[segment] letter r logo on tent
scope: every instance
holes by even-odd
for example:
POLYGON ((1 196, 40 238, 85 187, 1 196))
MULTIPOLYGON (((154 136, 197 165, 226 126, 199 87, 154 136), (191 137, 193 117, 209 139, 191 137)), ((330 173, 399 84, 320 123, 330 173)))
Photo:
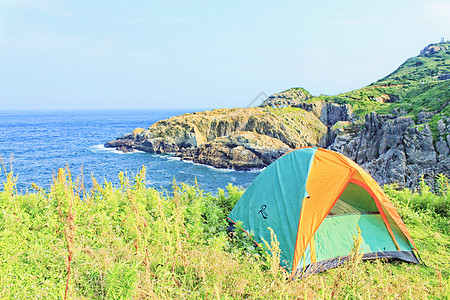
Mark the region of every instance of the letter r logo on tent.
POLYGON ((265 219, 269 218, 268 217, 267 211, 266 213, 265 211, 267 207, 266 205, 262 205, 260 211, 259 209, 258 214, 261 213, 261 216, 265 219))

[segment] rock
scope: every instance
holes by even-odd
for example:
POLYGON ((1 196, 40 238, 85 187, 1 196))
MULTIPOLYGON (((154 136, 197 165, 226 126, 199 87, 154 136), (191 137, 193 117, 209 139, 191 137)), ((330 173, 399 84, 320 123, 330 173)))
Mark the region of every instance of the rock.
POLYGON ((119 151, 122 151, 124 153, 134 152, 135 150, 131 147, 122 146, 115 148, 119 151))
POLYGON ((285 153, 292 149, 282 142, 277 139, 251 132, 241 131, 243 132, 236 132, 229 136, 221 137, 195 148, 184 149, 178 152, 176 156, 181 157, 182 160, 191 160, 197 163, 205 164, 220 168, 232 168, 238 170, 247 170, 264 167, 268 165, 285 153))
POLYGON ((447 49, 446 48, 445 46, 437 44, 431 44, 427 46, 420 51, 420 56, 424 56, 435 53, 436 52, 443 50, 447 49))
POLYGON ((437 128, 439 132, 440 135, 444 135, 447 130, 447 127, 444 121, 442 120, 444 119, 439 119, 441 120, 438 120, 437 124, 437 128))
POLYGON ((313 103, 300 103, 294 106, 311 112, 322 121, 325 125, 333 125, 340 121, 349 121, 354 120, 354 116, 352 108, 349 104, 340 104, 332 103, 321 101, 317 101, 313 103))
POLYGON ((446 141, 441 138, 441 140, 436 142, 436 149, 439 155, 438 158, 439 161, 446 158, 449 155, 450 151, 446 141))
POLYGON ((181 157, 182 160, 191 160, 197 163, 213 166, 217 168, 223 168, 239 170, 248 170, 256 168, 261 168, 265 166, 262 160, 255 154, 242 146, 230 147, 219 142, 211 142, 196 148, 184 149, 177 153, 176 156, 181 157))
POLYGON ((396 183, 401 187, 417 187, 423 175, 428 184, 433 185, 435 176, 442 173, 450 178, 450 167, 449 148, 447 142, 442 138, 434 147, 432 134, 428 124, 416 125, 412 117, 398 117, 389 115, 383 116, 371 112, 366 117, 363 130, 351 136, 340 131, 335 131, 336 138, 329 148, 342 153, 354 160, 370 173, 380 184, 396 183))
POLYGON ((198 149, 197 154, 193 161, 199 163, 213 166, 219 168, 233 168, 237 170, 247 170, 255 168, 260 168, 264 165, 261 159, 252 152, 246 149, 242 146, 237 146, 233 148, 230 148, 218 142, 213 142, 204 145, 198 149))
POLYGON ((418 120, 417 124, 423 124, 430 121, 431 117, 434 116, 435 113, 434 112, 422 111, 417 115, 418 120))
POLYGON ((313 113, 305 111, 299 108, 290 108, 278 109, 257 107, 259 108, 235 109, 221 109, 182 115, 157 122, 146 130, 137 130, 105 144, 106 146, 128 151, 135 149, 151 153, 175 153, 184 160, 188 160, 221 168, 249 169, 266 166, 286 152, 294 148, 318 145, 326 137, 327 128, 313 113))
POLYGON ((108 148, 115 148, 120 151, 127 152, 132 152, 134 149, 134 141, 130 139, 120 138, 118 139, 113 141, 107 142, 104 146, 108 148))
POLYGON ((405 132, 406 134, 402 137, 405 145, 405 152, 407 159, 407 164, 413 166, 413 169, 417 170, 429 168, 437 163, 436 151, 433 145, 433 138, 428 123, 422 130, 418 130, 417 127, 408 128, 405 132))
POLYGON ((302 88, 293 88, 283 92, 272 95, 269 97, 258 106, 263 107, 267 107, 265 106, 274 107, 296 106, 305 101, 309 99, 311 96, 309 92, 302 88))
POLYGON ((258 133, 242 131, 244 132, 237 132, 228 137, 231 145, 237 145, 242 146, 247 149, 254 153, 262 160, 265 165, 268 165, 277 159, 282 155, 293 149, 278 139, 269 137, 269 136, 257 134, 258 133))
POLYGON ((347 121, 339 121, 334 124, 328 131, 327 138, 323 140, 324 142, 320 146, 324 147, 328 147, 333 144, 333 147, 329 148, 335 151, 341 152, 342 147, 346 144, 352 139, 353 139, 360 130, 360 124, 347 121))
POLYGON ((380 103, 391 103, 395 102, 399 100, 399 96, 397 95, 385 94, 383 94, 379 96, 373 98, 374 100, 380 103))
POLYGON ((333 125, 339 121, 346 121, 353 120, 354 117, 351 105, 345 104, 339 104, 323 101, 307 102, 311 96, 309 92, 302 88, 294 88, 283 92, 272 95, 263 102, 259 107, 287 107, 285 106, 297 107, 313 113, 317 117, 326 125, 333 125))
POLYGON ((321 114, 319 118, 324 124, 329 125, 333 125, 338 122, 341 121, 349 121, 353 119, 353 114, 351 106, 347 104, 326 103, 322 109, 321 114))

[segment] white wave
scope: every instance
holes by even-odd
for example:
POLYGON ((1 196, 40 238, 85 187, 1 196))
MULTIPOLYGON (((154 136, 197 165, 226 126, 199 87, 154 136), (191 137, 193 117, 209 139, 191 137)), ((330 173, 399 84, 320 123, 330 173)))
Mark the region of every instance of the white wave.
POLYGON ((167 160, 174 161, 181 161, 181 158, 180 157, 176 157, 171 155, 169 155, 165 157, 167 160))
POLYGON ((259 173, 266 169, 266 167, 258 169, 252 169, 246 172, 255 173, 259 173))
POLYGON ((219 172, 227 172, 225 173, 232 172, 241 172, 234 169, 231 169, 219 168, 209 165, 198 163, 196 163, 190 160, 182 160, 183 162, 193 164, 193 165, 207 168, 212 169, 219 172))
POLYGON ((259 168, 255 168, 248 170, 237 170, 233 168, 229 169, 223 168, 218 168, 213 166, 194 163, 196 165, 203 166, 214 170, 216 171, 229 173, 227 172, 241 172, 245 173, 246 172, 255 173, 259 173, 265 169, 265 167, 261 169, 259 168))
POLYGON ((145 153, 144 151, 136 150, 132 151, 134 152, 129 152, 125 153, 114 148, 108 148, 103 145, 104 144, 100 144, 98 145, 94 145, 89 147, 89 150, 95 153, 100 153, 105 152, 109 153, 122 154, 130 154, 145 153))
POLYGON ((258 173, 265 169, 265 167, 261 169, 257 168, 244 171, 240 170, 237 170, 233 168, 229 169, 223 168, 219 168, 209 165, 193 162, 195 161, 189 160, 182 160, 181 157, 177 157, 172 154, 152 154, 153 157, 165 158, 166 160, 173 161, 180 161, 184 163, 191 164, 198 166, 207 168, 212 169, 219 172, 227 172, 225 173, 234 172, 243 172, 258 173))
POLYGON ((215 171, 227 173, 231 172, 235 172, 238 170, 232 169, 218 168, 213 166, 207 165, 197 164, 199 165, 206 166, 208 168, 215 170, 215 171))

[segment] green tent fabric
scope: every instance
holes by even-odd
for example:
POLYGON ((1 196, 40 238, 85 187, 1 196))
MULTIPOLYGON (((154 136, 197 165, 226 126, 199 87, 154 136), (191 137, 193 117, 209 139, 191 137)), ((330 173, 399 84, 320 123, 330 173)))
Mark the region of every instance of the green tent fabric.
POLYGON ((266 228, 271 227, 275 233, 283 232, 283 234, 277 234, 277 238, 281 245, 286 245, 281 255, 282 266, 287 267, 290 259, 293 255, 293 251, 295 244, 302 202, 302 199, 307 196, 306 187, 307 177, 316 149, 310 148, 303 152, 299 155, 293 152, 286 154, 283 159, 279 159, 271 164, 253 181, 234 208, 228 217, 232 220, 245 220, 245 228, 250 228, 249 234, 256 237, 255 241, 262 244, 262 239, 270 242, 270 231, 266 228))

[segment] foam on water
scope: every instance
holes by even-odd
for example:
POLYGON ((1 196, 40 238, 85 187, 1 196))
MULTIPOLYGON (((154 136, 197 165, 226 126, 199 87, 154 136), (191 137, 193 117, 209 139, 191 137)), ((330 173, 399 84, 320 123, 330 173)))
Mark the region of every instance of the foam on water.
POLYGON ((118 154, 131 154, 146 153, 146 152, 139 150, 135 150, 132 152, 126 152, 120 151, 115 148, 109 148, 104 146, 104 144, 100 144, 98 145, 94 145, 89 147, 89 151, 90 150, 97 153, 104 152, 118 154))

